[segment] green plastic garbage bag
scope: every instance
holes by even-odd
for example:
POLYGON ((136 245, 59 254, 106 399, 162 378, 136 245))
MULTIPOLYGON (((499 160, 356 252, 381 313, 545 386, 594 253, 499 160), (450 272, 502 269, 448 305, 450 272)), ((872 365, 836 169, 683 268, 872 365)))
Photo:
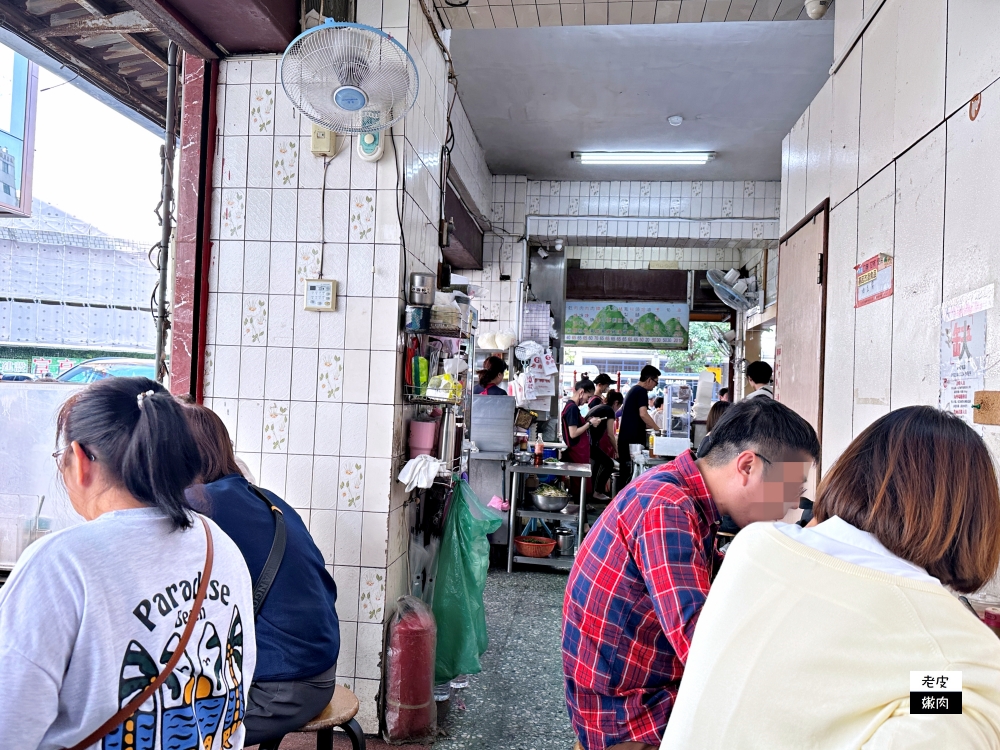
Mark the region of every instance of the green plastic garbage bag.
POLYGON ((502 515, 482 504, 467 482, 458 481, 443 531, 432 608, 437 625, 435 684, 446 682, 461 674, 473 674, 481 671, 479 657, 489 646, 483 596, 489 564, 489 542, 486 536, 502 526, 502 515))

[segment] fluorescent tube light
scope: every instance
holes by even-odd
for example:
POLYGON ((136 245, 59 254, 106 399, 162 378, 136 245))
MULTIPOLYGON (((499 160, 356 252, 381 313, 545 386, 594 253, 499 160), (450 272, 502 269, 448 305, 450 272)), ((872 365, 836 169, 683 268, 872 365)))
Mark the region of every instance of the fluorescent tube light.
POLYGON ((583 164, 590 165, 703 165, 715 158, 716 152, 573 152, 572 157, 583 164))

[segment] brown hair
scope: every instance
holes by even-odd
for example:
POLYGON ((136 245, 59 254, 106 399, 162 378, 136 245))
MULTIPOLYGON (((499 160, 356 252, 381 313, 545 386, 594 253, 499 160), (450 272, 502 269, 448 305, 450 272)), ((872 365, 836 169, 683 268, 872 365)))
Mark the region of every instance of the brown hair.
POLYGON ((198 404, 186 404, 183 409, 188 426, 196 444, 201 457, 202 468, 198 478, 201 483, 208 484, 231 474, 241 474, 233 449, 229 433, 223 421, 214 411, 198 404))
POLYGON ((835 515, 872 535, 896 555, 926 569, 928 573, 959 592, 972 592, 982 587, 996 572, 1000 555, 1000 495, 992 459, 982 438, 957 416, 926 406, 912 406, 890 412, 865 429, 837 460, 818 488, 814 517, 821 522, 835 515))
POLYGON ((721 401, 716 401, 711 407, 706 419, 706 431, 711 432, 719 420, 725 412, 732 404, 731 402, 721 401))

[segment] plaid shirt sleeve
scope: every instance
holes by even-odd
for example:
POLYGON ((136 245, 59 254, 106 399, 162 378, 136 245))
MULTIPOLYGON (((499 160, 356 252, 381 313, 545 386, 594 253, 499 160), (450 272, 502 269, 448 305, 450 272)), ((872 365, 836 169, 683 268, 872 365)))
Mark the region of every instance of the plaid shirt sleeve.
POLYGON ((637 536, 638 552, 635 556, 650 594, 655 612, 665 635, 682 664, 686 661, 698 616, 709 591, 712 559, 706 554, 696 521, 682 508, 669 503, 653 503, 647 508, 641 528, 637 536))

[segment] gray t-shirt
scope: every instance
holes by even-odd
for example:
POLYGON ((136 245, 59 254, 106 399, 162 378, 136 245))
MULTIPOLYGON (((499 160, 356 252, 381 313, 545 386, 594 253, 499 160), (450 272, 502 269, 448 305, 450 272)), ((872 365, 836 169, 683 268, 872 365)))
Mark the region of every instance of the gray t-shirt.
MULTIPOLYGON (((206 544, 204 528, 196 517, 192 528, 173 532, 170 520, 158 509, 144 508, 106 513, 95 520, 45 537, 28 548, 0 593, 0 748, 56 750, 73 746, 114 715, 150 682, 172 655, 190 613, 205 561, 206 544)), ((107 750, 126 747, 218 749, 243 746, 245 705, 256 659, 251 583, 244 559, 233 541, 210 520, 214 547, 214 561, 206 600, 184 655, 167 681, 133 716, 92 747, 107 750)))

